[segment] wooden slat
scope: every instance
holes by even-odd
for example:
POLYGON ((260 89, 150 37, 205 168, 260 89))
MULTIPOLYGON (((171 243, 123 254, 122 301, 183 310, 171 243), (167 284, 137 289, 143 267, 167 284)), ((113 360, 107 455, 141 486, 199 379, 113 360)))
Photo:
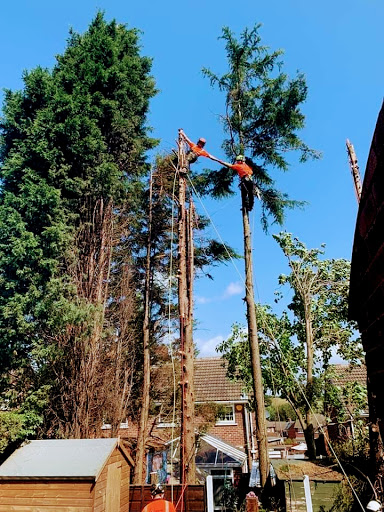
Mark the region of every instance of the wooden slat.
POLYGON ((10 504, 13 505, 28 505, 37 507, 40 506, 53 506, 58 505, 62 506, 85 507, 91 507, 93 502, 91 498, 86 499, 72 498, 54 498, 43 496, 44 497, 34 498, 27 497, 21 498, 9 498, 3 499, 0 503, 2 505, 10 504))
POLYGON ((32 498, 45 496, 49 496, 53 498, 57 497, 57 498, 61 497, 90 498, 91 494, 90 492, 74 490, 74 489, 12 489, 2 489, 0 486, 0 498, 11 497, 15 498, 22 497, 20 498, 27 497, 32 498))
MULTIPOLYGON (((187 487, 184 493, 184 500, 186 511, 200 512, 204 512, 206 507, 205 500, 205 485, 192 485, 187 487)), ((150 485, 144 486, 130 486, 129 493, 129 512, 141 512, 143 506, 151 501, 150 492, 150 485)), ((173 501, 176 506, 182 491, 182 485, 173 486, 173 501)), ((170 485, 166 487, 165 499, 171 501, 171 490, 170 485)))
POLYGON ((29 489, 33 487, 35 489, 66 489, 70 488, 78 490, 86 489, 90 490, 92 484, 88 482, 68 481, 51 481, 53 480, 46 481, 37 481, 22 481, 0 481, 0 489, 29 489))
MULTIPOLYGON (((91 507, 84 508, 70 507, 55 507, 53 510, 51 506, 46 507, 40 504, 38 512, 93 512, 91 507)), ((0 512, 37 512, 36 510, 32 510, 30 506, 6 505, 0 505, 0 512)))

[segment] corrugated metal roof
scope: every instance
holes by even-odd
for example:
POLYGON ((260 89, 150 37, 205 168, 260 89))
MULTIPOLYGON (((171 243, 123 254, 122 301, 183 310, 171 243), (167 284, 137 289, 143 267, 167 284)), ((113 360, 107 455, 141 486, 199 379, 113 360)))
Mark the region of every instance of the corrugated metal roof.
POLYGON ((207 434, 203 434, 200 439, 206 442, 215 448, 229 455, 243 464, 247 458, 246 454, 242 451, 234 447, 223 441, 217 437, 207 434))
POLYGON ((11 478, 96 478, 119 441, 116 439, 81 439, 59 440, 36 440, 25 443, 10 456, 0 467, 0 479, 11 478))

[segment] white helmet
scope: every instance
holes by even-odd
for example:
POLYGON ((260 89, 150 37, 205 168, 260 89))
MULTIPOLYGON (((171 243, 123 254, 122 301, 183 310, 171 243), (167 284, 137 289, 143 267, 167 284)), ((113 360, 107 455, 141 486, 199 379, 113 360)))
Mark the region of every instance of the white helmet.
POLYGON ((373 512, 377 512, 381 510, 381 504, 377 501, 375 500, 371 500, 368 504, 366 508, 368 508, 366 509, 373 512))

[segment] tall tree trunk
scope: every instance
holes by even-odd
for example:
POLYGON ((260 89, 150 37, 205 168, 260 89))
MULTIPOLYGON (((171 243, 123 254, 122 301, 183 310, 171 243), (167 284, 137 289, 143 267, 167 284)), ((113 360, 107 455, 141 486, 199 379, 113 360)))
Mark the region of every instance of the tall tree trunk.
POLYGON ((150 376, 150 299, 151 267, 152 235, 152 204, 153 182, 151 172, 149 194, 148 236, 146 262, 145 277, 145 291, 143 331, 143 375, 142 402, 135 460, 134 481, 135 485, 144 485, 144 476, 143 471, 144 467, 145 447, 149 412, 150 398, 150 385, 151 381, 150 376))
POLYGON ((310 306, 310 301, 306 298, 304 307, 305 311, 305 324, 306 336, 307 358, 307 378, 306 395, 308 402, 305 406, 306 426, 304 433, 307 446, 307 455, 310 460, 316 459, 316 448, 314 438, 314 431, 312 415, 310 406, 313 400, 313 372, 314 358, 313 335, 310 306))
POLYGON ((191 206, 187 216, 185 207, 186 195, 186 176, 188 169, 185 158, 184 143, 179 135, 179 213, 178 236, 178 272, 179 281, 178 292, 180 328, 181 376, 181 393, 182 397, 181 412, 180 457, 180 476, 182 484, 195 484, 195 445, 194 422, 194 356, 193 333, 193 277, 194 273, 193 262, 194 253, 193 244, 193 207, 191 206))
POLYGON ((269 464, 264 401, 264 394, 261 370, 260 354, 258 338, 256 311, 254 296, 253 275, 252 254, 251 239, 248 212, 243 203, 242 209, 244 236, 244 246, 245 266, 246 288, 247 318, 248 322, 248 336, 250 349, 254 399, 254 403, 256 422, 256 432, 261 480, 261 486, 264 487, 267 481, 269 474, 269 464))
POLYGON ((185 368, 184 374, 185 394, 184 398, 185 402, 184 409, 184 424, 185 462, 185 483, 190 484, 196 484, 195 450, 196 452, 195 440, 195 416, 194 409, 195 403, 194 380, 194 357, 193 328, 193 294, 194 260, 193 226, 194 218, 194 207, 191 199, 190 204, 187 214, 187 223, 186 227, 187 233, 187 276, 187 306, 185 328, 184 353, 183 355, 185 368))

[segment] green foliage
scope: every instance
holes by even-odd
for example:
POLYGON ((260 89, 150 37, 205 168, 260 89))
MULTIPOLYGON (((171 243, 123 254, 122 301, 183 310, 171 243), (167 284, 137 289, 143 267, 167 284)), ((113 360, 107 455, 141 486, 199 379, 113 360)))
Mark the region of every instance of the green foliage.
MULTIPOLYGON (((123 244, 132 239, 139 225, 139 220, 146 212, 142 210, 143 186, 140 178, 148 171, 144 153, 157 142, 148 136, 146 121, 150 99, 156 92, 153 79, 150 75, 151 59, 140 55, 139 32, 112 21, 108 23, 100 11, 83 35, 71 31, 66 50, 59 56, 52 71, 38 67, 23 74, 24 88, 20 91, 6 91, 0 128, 0 340, 2 406, 10 410, 21 436, 27 435, 51 415, 51 430, 58 423, 71 424, 77 403, 74 397, 76 380, 89 388, 81 391, 95 399, 102 388, 98 379, 87 383, 79 373, 87 368, 98 374, 103 371, 103 358, 110 358, 114 348, 112 332, 122 332, 125 328, 116 312, 105 316, 106 295, 112 303, 116 290, 113 272, 109 273, 111 242, 113 238, 116 263, 123 244), (100 344, 96 360, 90 346, 96 338, 100 344), (130 230, 125 227, 129 210, 130 230)), ((103 414, 100 407, 89 406, 92 414, 103 414)))
MULTIPOLYGON (((289 311, 285 311, 279 316, 274 313, 270 306, 257 305, 256 310, 259 340, 262 357, 262 370, 265 387, 274 395, 287 400, 304 427, 308 420, 306 413, 310 407, 316 412, 332 406, 338 409, 339 417, 347 414, 347 405, 364 410, 366 403, 366 394, 362 388, 355 383, 345 386, 342 393, 330 384, 331 376, 329 366, 330 355, 335 352, 351 363, 357 364, 362 356, 361 342, 357 338, 354 324, 348 321, 347 313, 349 278, 349 263, 344 260, 321 260, 319 256, 324 252, 320 249, 307 249, 303 243, 286 233, 275 236, 289 260, 291 274, 279 276, 279 284, 289 284, 293 291, 293 298, 289 306, 289 311), (306 318, 310 318, 315 351, 311 382, 307 380, 308 364, 307 356, 308 352, 306 318)), ((230 337, 222 342, 218 349, 228 361, 228 373, 231 378, 241 380, 245 384, 247 391, 251 391, 252 379, 247 330, 235 323, 230 337)))
MULTIPOLYGON (((225 131, 228 136, 222 147, 229 158, 233 158, 237 155, 248 153, 247 163, 252 167, 256 184, 261 194, 262 226, 267 229, 269 216, 277 224, 282 224, 285 210, 304 204, 290 199, 287 195, 276 188, 268 167, 287 171, 289 164, 286 156, 289 151, 298 152, 300 161, 304 162, 309 158, 318 158, 319 154, 311 149, 298 137, 297 132, 304 127, 304 116, 300 109, 307 96, 307 88, 304 76, 299 73, 293 80, 281 71, 282 65, 280 59, 282 50, 271 52, 268 47, 262 45, 259 33, 260 25, 256 25, 251 29, 245 29, 238 40, 228 27, 223 27, 221 38, 225 43, 228 71, 220 76, 208 69, 203 69, 204 75, 209 79, 212 86, 216 86, 226 96, 226 111, 222 117, 225 131)), ((198 179, 199 189, 216 197, 223 197, 234 193, 232 186, 234 175, 230 169, 224 167, 219 171, 206 171, 198 179)))
POLYGON ((323 366, 327 367, 333 350, 342 358, 353 363, 359 363, 362 358, 362 347, 360 341, 356 336, 357 328, 356 324, 348 320, 348 303, 350 262, 344 259, 319 259, 324 253, 324 245, 319 249, 307 249, 304 243, 293 237, 291 233, 284 232, 273 236, 280 246, 287 259, 291 271, 289 275, 279 275, 279 285, 288 284, 293 292, 293 298, 288 307, 294 315, 293 329, 301 344, 308 344, 308 333, 306 329, 306 321, 310 323, 313 340, 313 347, 316 352, 316 357, 323 366))
POLYGON ((357 501, 353 492, 352 487, 363 503, 368 503, 371 489, 369 487, 367 482, 353 475, 349 475, 350 484, 344 479, 341 483, 341 485, 337 487, 334 493, 334 497, 332 512, 356 512, 361 510, 361 506, 357 501))
POLYGON ((225 511, 235 511, 239 510, 239 496, 236 489, 233 485, 231 481, 225 478, 222 493, 220 502, 225 511))
POLYGON ((289 403, 283 403, 279 405, 271 405, 266 408, 269 414, 269 421, 281 421, 296 420, 297 418, 296 413, 292 407, 289 403))

